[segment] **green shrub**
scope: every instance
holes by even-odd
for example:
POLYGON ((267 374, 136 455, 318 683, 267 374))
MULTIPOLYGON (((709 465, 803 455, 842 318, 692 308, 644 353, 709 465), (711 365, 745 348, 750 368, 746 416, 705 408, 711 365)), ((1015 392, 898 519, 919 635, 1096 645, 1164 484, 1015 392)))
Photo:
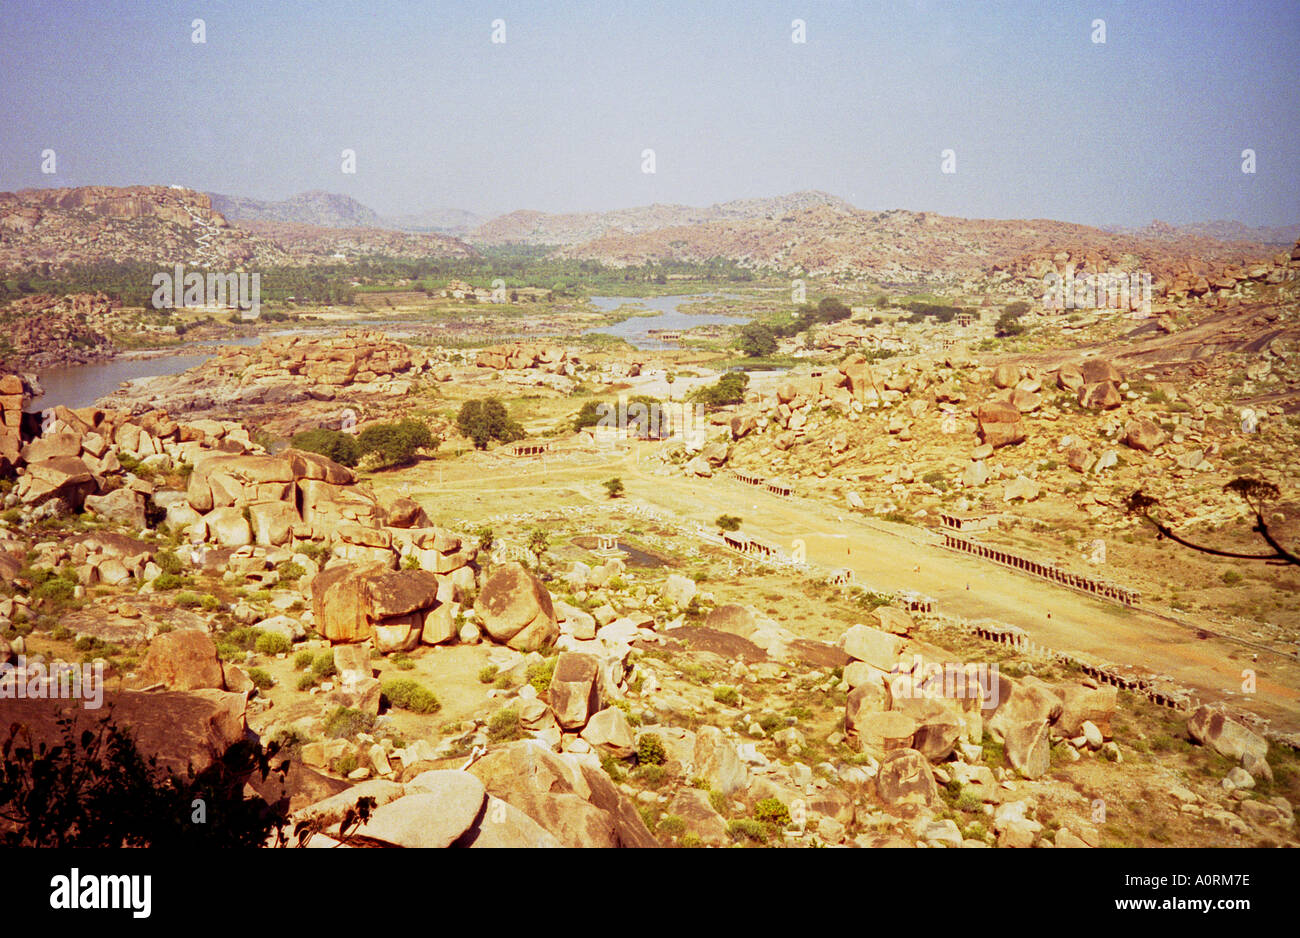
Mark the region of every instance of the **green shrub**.
POLYGON ((760 821, 783 827, 790 823, 790 814, 786 805, 777 798, 771 797, 760 800, 755 806, 753 812, 754 819, 760 821))
POLYGON ((391 706, 418 713, 426 714, 436 712, 441 705, 432 692, 415 681, 407 678, 399 678, 384 682, 381 686, 381 694, 391 706))
POLYGON ((312 672, 308 671, 300 676, 296 684, 296 689, 300 691, 307 691, 318 684, 319 680, 312 672))
POLYGON ((773 834, 773 829, 767 824, 758 820, 746 818, 728 820, 726 827, 727 833, 735 843, 745 839, 759 843, 766 843, 773 834))
POLYGON ((550 685, 557 659, 553 657, 529 666, 526 672, 526 680, 540 695, 546 692, 550 685))
POLYGON ((478 672, 478 679, 480 683, 486 684, 493 683, 496 678, 499 668, 495 665, 487 665, 478 672))
POLYGON ((730 813, 730 804, 723 793, 715 789, 709 789, 708 796, 711 805, 716 812, 725 817, 730 813))
POLYGON ((640 765, 662 765, 666 760, 666 751, 661 739, 656 733, 643 733, 640 738, 638 743, 637 760, 640 765))
POLYGON ((247 675, 257 689, 263 691, 272 687, 274 682, 270 675, 263 669, 254 667, 247 670, 247 675))
POLYGON ((272 632, 260 632, 255 641, 255 649, 258 653, 266 655, 275 655, 291 651, 291 642, 281 634, 272 632))
POLYGON ((181 560, 173 550, 167 549, 158 550, 154 557, 154 562, 163 573, 172 574, 177 574, 181 573, 183 566, 181 560))
POLYGON ((656 789, 662 786, 668 777, 667 771, 660 765, 648 764, 637 767, 634 774, 644 787, 650 789, 656 789))
POLYGON ((155 591, 167 591, 179 588, 184 585, 184 581, 182 577, 176 574, 168 572, 163 572, 156 577, 152 582, 152 586, 155 591))
POLYGON ((302 649, 296 653, 293 662, 294 669, 301 670, 306 669, 312 665, 315 655, 313 651, 309 649, 302 649))
POLYGON ((282 582, 289 583, 297 580, 306 574, 306 569, 299 564, 292 561, 282 561, 276 568, 278 574, 282 582))
POLYGON ((326 717, 324 727, 325 737, 330 738, 350 738, 355 736, 359 733, 368 732, 372 729, 375 721, 374 716, 360 710, 339 706, 326 717))
POLYGON ((508 707, 496 712, 489 720, 488 729, 489 738, 495 741, 506 741, 520 738, 524 735, 517 710, 512 707, 508 707))
POLYGON ((690 849, 697 849, 703 847, 703 843, 699 835, 694 832, 688 832, 684 834, 679 842, 679 847, 690 849))
POLYGON ((663 835, 674 837, 678 837, 685 833, 686 828, 685 822, 680 816, 674 815, 666 815, 658 820, 657 832, 663 835))
POLYGON ((202 605, 202 599, 198 594, 188 591, 176 595, 175 602, 179 607, 190 608, 202 605))
POLYGON ((1224 585, 1233 586, 1238 584, 1243 580, 1242 576, 1238 571, 1232 570, 1228 570, 1223 573, 1221 578, 1224 585))
POLYGON ((326 649, 317 653, 312 663, 311 673, 319 680, 338 674, 335 664, 332 650, 326 649))
POLYGON ((320 428, 297 434, 291 440, 291 446, 297 449, 320 454, 344 466, 355 467, 358 463, 362 454, 362 450, 356 437, 342 432, 320 428))
POLYGON ((74 597, 76 584, 64 578, 58 577, 49 579, 33 588, 30 595, 33 600, 40 600, 54 606, 58 606, 71 601, 74 597))
POLYGON ((346 777, 361 766, 355 753, 347 752, 333 762, 331 769, 335 774, 346 777))
POLYGON ((617 759, 608 753, 602 753, 600 756, 600 762, 603 769, 613 782, 618 783, 623 781, 626 775, 617 759))
POLYGON ((390 657, 390 660, 395 667, 400 670, 412 670, 415 666, 414 662, 405 652, 397 652, 390 657))
POLYGON ((734 707, 739 705, 739 693, 736 687, 725 685, 715 685, 712 692, 714 701, 725 705, 734 707))

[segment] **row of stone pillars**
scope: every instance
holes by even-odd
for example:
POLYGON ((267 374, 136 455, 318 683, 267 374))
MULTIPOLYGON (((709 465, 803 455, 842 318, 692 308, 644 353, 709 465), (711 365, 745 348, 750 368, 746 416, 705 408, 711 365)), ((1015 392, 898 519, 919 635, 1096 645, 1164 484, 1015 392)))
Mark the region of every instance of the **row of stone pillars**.
POLYGON ((964 625, 966 629, 982 639, 1011 648, 1026 655, 1077 666, 1084 673, 1099 683, 1111 685, 1140 695, 1160 706, 1179 711, 1192 710, 1195 704, 1187 694, 1171 692, 1155 687, 1149 679, 1118 672, 1109 668, 1083 662, 1067 654, 1056 651, 1033 641, 1020 629, 989 624, 964 625))
POLYGON ((1133 606, 1141 596, 1139 592, 1060 569, 1055 566, 1019 556, 1008 551, 973 542, 944 532, 944 546, 971 554, 1096 596, 1118 602, 1127 606, 1133 606))
POLYGON ((732 475, 739 480, 748 484, 763 488, 770 493, 785 497, 790 497, 794 494, 792 487, 785 483, 767 480, 761 477, 743 470, 731 469, 732 475))

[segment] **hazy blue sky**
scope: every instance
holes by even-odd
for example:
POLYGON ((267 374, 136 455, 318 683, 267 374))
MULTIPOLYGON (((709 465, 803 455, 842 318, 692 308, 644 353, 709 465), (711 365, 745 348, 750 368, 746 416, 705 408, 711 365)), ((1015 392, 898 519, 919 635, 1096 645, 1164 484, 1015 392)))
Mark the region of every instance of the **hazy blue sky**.
POLYGON ((798 0, 794 2, 383 2, 0 2, 0 187, 158 183, 272 199, 315 188, 351 195, 384 214, 456 206, 479 212, 596 210, 658 202, 698 204, 821 188, 868 209, 906 208, 973 217, 1048 217, 1087 223, 1236 219, 1252 224, 1300 223, 1300 2, 1072 2, 798 0), (40 153, 50 147, 57 153, 58 176, 40 174, 40 153), (344 147, 357 151, 356 175, 339 170, 344 147), (940 173, 940 153, 955 150, 957 173, 940 173), (206 44, 190 41, 193 18, 206 20, 206 44), (656 174, 640 171, 644 148, 656 150, 656 174), (1257 173, 1242 173, 1242 150, 1256 152, 1257 173), (795 18, 806 21, 806 44, 790 41, 795 18), (496 18, 506 22, 506 43, 490 42, 496 18), (1106 44, 1092 42, 1094 19, 1105 20, 1106 44))

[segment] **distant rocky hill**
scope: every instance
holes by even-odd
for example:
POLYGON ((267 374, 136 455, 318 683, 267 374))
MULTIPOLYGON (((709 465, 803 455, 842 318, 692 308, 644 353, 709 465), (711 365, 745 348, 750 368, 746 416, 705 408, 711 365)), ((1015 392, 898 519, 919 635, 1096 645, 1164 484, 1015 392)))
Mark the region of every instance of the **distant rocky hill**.
POLYGON ((349 261, 357 256, 380 255, 407 258, 438 257, 476 257, 478 252, 460 240, 443 234, 402 232, 379 227, 338 228, 285 222, 257 221, 240 223, 250 232, 277 245, 294 257, 315 262, 333 259, 340 253, 349 261))
POLYGON ((294 223, 323 228, 382 228, 408 232, 460 235, 469 231, 484 221, 483 217, 462 209, 439 209, 385 217, 351 197, 317 190, 311 190, 277 202, 209 192, 214 207, 232 222, 275 222, 294 223))
POLYGON ((465 236, 472 243, 489 244, 575 245, 609 236, 646 233, 669 228, 735 220, 778 220, 798 211, 818 207, 833 213, 852 212, 854 207, 838 197, 820 191, 805 191, 772 198, 736 200, 704 207, 656 204, 604 212, 553 214, 524 209, 486 221, 465 236))
POLYGON ((209 192, 214 208, 233 222, 261 221, 297 223, 330 228, 383 227, 384 223, 375 211, 348 196, 313 189, 280 201, 267 201, 209 192))
POLYGON ((222 214, 212 208, 209 196, 191 190, 160 186, 92 186, 69 189, 35 189, 0 193, 0 268, 22 270, 45 262, 57 266, 104 261, 189 264, 231 268, 250 263, 285 263, 289 258, 274 244, 260 243, 247 232, 231 226, 222 214))
POLYGON ((0 269, 24 271, 46 262, 56 267, 100 262, 178 264, 215 269, 232 269, 256 265, 304 265, 331 261, 338 252, 346 256, 384 254, 407 257, 474 256, 474 250, 464 243, 442 235, 401 233, 380 227, 332 228, 285 221, 231 223, 206 194, 178 187, 150 186, 117 187, 94 186, 71 189, 35 189, 0 194, 0 269))
POLYGON ((386 216, 385 226, 408 232, 429 232, 461 236, 466 234, 485 221, 484 217, 469 211, 451 208, 453 209, 436 209, 420 213, 386 216))
POLYGON ((1082 225, 1042 219, 1024 220, 969 219, 900 210, 872 212, 830 202, 774 216, 741 218, 672 226, 644 232, 611 232, 587 242, 566 246, 559 255, 624 266, 666 260, 701 261, 720 256, 757 269, 865 276, 883 282, 945 281, 970 287, 1041 278, 1051 264, 1070 264, 1076 272, 1116 270, 1150 272, 1154 281, 1170 282, 1182 272, 1203 275, 1228 265, 1244 265, 1276 254, 1276 246, 1255 242, 1225 242, 1194 234, 1175 240, 1112 233, 1082 225))
POLYGON ((1251 227, 1235 221, 1221 220, 1174 225, 1154 220, 1149 224, 1138 229, 1119 226, 1102 226, 1101 230, 1109 232, 1159 240, 1180 240, 1197 237, 1226 241, 1245 241, 1288 247, 1300 238, 1300 225, 1266 226, 1251 227))

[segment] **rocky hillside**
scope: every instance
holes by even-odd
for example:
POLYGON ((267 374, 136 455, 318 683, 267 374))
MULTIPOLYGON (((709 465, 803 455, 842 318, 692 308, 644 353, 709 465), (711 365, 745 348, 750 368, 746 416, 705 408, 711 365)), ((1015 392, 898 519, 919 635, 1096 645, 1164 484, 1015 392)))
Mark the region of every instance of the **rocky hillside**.
POLYGON ((410 233, 375 227, 326 227, 292 222, 270 221, 240 222, 249 232, 277 246, 301 263, 337 262, 339 253, 349 261, 361 256, 379 255, 408 258, 439 257, 465 258, 478 256, 478 252, 464 242, 446 235, 430 233, 410 233))
POLYGON ((563 249, 561 255, 623 265, 669 260, 700 261, 721 256, 755 268, 823 274, 860 275, 885 283, 928 281, 977 288, 1009 282, 1028 290, 1040 264, 1073 259, 1076 271, 1147 271, 1156 282, 1169 282, 1184 269, 1204 273, 1224 266, 1271 258, 1277 248, 1258 243, 1225 243, 1202 237, 1171 241, 1113 234, 1085 226, 1049 220, 1004 220, 968 219, 899 210, 870 212, 828 204, 797 210, 781 216, 683 224, 642 233, 612 233, 563 249))
POLYGON ((278 201, 259 200, 246 197, 209 193, 214 207, 232 222, 283 222, 322 228, 382 228, 409 232, 463 235, 485 220, 480 216, 461 209, 435 209, 422 212, 383 217, 369 207, 350 197, 318 190, 312 190, 278 201))
POLYGON ((1300 237, 1300 225, 1268 226, 1251 227, 1235 221, 1221 220, 1174 225, 1154 219, 1150 224, 1138 228, 1117 226, 1101 226, 1102 230, 1149 239, 1179 241, 1191 238, 1209 238, 1221 241, 1251 242, 1282 246, 1290 245, 1300 237))
POLYGON ((249 222, 238 228, 214 208, 208 195, 181 188, 154 186, 116 187, 96 186, 73 189, 39 189, 0 194, 0 268, 22 272, 45 262, 56 266, 110 262, 139 262, 223 269, 243 268, 252 265, 302 265, 336 261, 335 254, 348 256, 386 254, 407 257, 470 257, 476 252, 460 241, 436 234, 406 234, 379 228, 326 228, 289 221, 249 222))
POLYGON ((384 224, 376 212, 350 197, 313 189, 281 201, 267 201, 209 192, 213 207, 231 221, 237 222, 258 221, 287 222, 327 228, 380 227, 384 224))
POLYGON ((665 229, 727 221, 753 219, 779 220, 799 211, 818 206, 826 207, 832 212, 851 211, 852 207, 841 199, 823 192, 807 191, 772 198, 737 200, 701 208, 681 205, 653 205, 603 212, 556 214, 524 210, 495 218, 474 229, 465 237, 473 243, 494 244, 575 245, 607 237, 644 234, 665 229))
POLYGON ((0 269, 25 270, 45 262, 56 266, 102 262, 151 262, 163 265, 180 263, 230 269, 250 263, 285 263, 288 259, 282 250, 228 224, 206 195, 185 189, 159 186, 110 187, 94 186, 71 189, 37 189, 0 193, 0 269))
POLYGON ((111 336, 120 323, 118 303, 104 294, 74 294, 63 296, 35 294, 18 299, 5 307, 0 315, 0 367, 8 369, 40 369, 56 365, 82 364, 111 358, 117 350, 111 336))

